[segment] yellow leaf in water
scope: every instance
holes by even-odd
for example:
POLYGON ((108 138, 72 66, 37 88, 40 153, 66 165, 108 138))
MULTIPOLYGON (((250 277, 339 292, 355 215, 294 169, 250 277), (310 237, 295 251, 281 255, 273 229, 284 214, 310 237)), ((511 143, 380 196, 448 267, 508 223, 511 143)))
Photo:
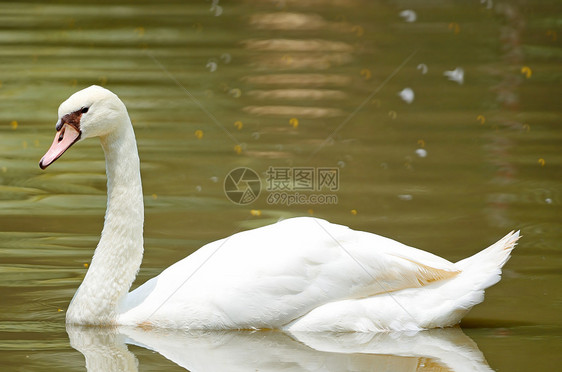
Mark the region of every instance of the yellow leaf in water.
POLYGON ((291 118, 289 121, 290 125, 294 128, 296 129, 299 125, 299 120, 296 118, 291 118))
POLYGON ((353 32, 359 37, 363 36, 364 32, 364 28, 363 27, 359 25, 356 25, 352 27, 351 31, 353 32))
POLYGON ((455 34, 458 34, 460 31, 460 27, 458 23, 452 22, 448 25, 449 30, 453 30, 455 34))
POLYGON ((365 68, 360 71, 360 75, 366 80, 369 80, 371 78, 372 74, 370 70, 366 68, 365 68))
POLYGON ((292 64, 293 60, 291 56, 289 55, 285 55, 282 57, 282 61, 286 64, 288 65, 292 64))

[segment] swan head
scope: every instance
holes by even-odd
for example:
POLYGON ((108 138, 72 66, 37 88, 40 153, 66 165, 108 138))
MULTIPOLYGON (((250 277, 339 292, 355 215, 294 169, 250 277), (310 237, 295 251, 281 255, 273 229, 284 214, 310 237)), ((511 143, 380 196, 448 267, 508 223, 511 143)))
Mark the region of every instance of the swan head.
POLYGON ((56 124, 56 134, 51 146, 39 163, 40 168, 44 169, 55 161, 69 148, 75 143, 87 138, 107 136, 116 131, 126 123, 129 123, 127 111, 122 101, 112 92, 99 86, 94 85, 74 93, 60 105, 58 111, 58 120, 56 124))

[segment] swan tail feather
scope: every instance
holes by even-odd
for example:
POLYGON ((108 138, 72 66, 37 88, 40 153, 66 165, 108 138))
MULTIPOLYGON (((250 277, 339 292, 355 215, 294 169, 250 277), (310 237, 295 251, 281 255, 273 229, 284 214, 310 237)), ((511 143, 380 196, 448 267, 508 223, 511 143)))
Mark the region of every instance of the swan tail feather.
POLYGON ((484 291, 489 287, 497 283, 501 279, 502 268, 509 259, 511 253, 520 237, 519 231, 512 231, 500 240, 483 250, 454 264, 461 271, 456 277, 435 287, 436 291, 434 293, 437 297, 433 299, 428 298, 427 307, 432 309, 419 316, 425 319, 421 323, 423 328, 451 326, 460 322, 462 318, 471 308, 484 300, 484 291))
POLYGON ((458 323, 464 315, 474 306, 484 300, 484 290, 497 283, 501 279, 502 268, 509 259, 511 253, 520 237, 519 232, 512 231, 504 237, 489 247, 481 251, 476 254, 455 263, 455 266, 461 270, 460 275, 452 281, 450 291, 458 293, 455 297, 451 292, 448 293, 457 299, 452 302, 454 304, 448 321, 443 323, 451 325, 458 323))
POLYGON ((489 275, 495 278, 497 275, 497 280, 489 285, 493 285, 499 280, 499 276, 501 273, 501 269, 509 259, 512 251, 515 247, 520 236, 520 231, 513 231, 489 247, 472 256, 457 262, 454 264, 462 271, 478 271, 485 275, 489 275))

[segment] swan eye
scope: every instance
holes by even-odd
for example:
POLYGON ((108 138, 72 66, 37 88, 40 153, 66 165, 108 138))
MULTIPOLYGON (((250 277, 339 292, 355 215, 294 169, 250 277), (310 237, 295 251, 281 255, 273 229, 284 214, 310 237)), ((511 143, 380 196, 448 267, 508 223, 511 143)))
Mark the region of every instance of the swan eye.
POLYGON ((90 107, 84 107, 81 109, 81 113, 83 114, 88 112, 89 108, 90 107))

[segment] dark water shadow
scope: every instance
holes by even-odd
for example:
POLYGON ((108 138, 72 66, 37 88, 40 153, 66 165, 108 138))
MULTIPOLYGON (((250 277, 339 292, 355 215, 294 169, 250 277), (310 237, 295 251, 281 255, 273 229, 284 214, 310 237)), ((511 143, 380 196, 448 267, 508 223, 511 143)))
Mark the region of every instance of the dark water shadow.
POLYGON ((461 323, 462 328, 466 329, 499 328, 505 328, 524 327, 537 326, 537 323, 532 322, 512 320, 480 318, 472 318, 470 319, 463 319, 461 323))

